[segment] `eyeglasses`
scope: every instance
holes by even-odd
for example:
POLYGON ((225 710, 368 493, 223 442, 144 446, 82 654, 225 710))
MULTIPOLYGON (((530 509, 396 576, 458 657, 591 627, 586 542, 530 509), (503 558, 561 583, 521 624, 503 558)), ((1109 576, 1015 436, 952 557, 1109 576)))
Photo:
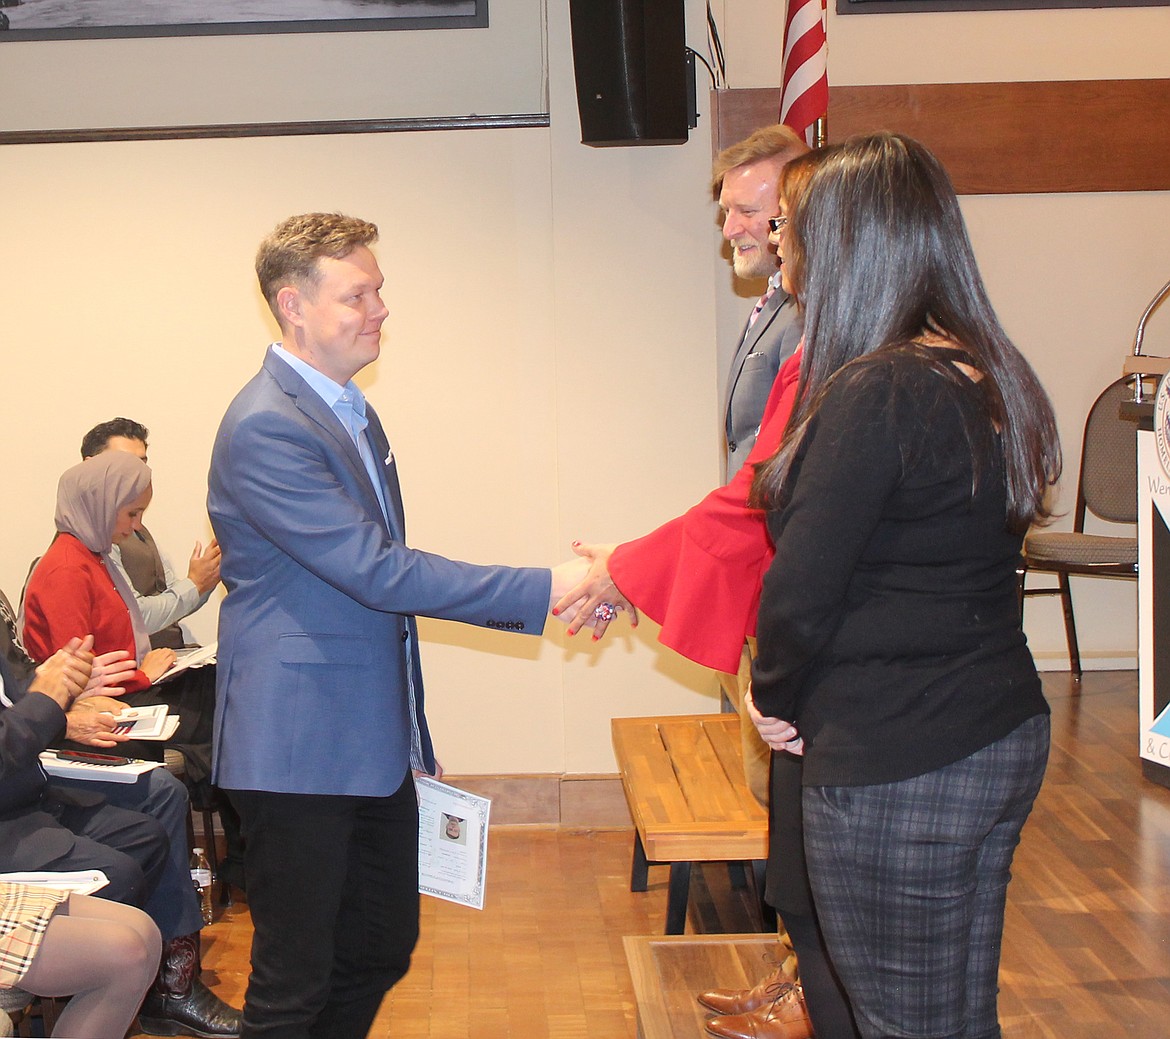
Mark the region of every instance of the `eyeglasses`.
POLYGON ((772 233, 777 234, 784 230, 788 222, 788 217, 776 217, 768 219, 768 225, 772 233))

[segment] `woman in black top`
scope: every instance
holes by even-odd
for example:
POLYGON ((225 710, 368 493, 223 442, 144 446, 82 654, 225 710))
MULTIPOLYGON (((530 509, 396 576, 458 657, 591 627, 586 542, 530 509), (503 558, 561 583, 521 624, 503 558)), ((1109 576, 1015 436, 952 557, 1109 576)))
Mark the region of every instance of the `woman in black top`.
POLYGON ((806 853, 817 911, 864 1036, 998 1037, 996 992, 1004 903, 1012 854, 1042 779, 1048 747, 1048 710, 1020 624, 1015 569, 1025 529, 1048 516, 1045 498, 1061 467, 1052 408, 1032 369, 1006 337, 987 298, 948 177, 931 154, 910 138, 880 134, 851 140, 821 164, 789 216, 784 261, 805 310, 805 344, 798 401, 777 454, 756 471, 755 502, 767 509, 777 554, 764 583, 752 693, 762 733, 776 751, 803 753, 806 853))

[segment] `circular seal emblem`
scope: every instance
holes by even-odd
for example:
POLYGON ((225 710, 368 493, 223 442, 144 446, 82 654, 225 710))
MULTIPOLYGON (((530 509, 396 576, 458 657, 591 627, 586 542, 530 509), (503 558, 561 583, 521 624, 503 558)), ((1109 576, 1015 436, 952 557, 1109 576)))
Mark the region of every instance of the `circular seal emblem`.
POLYGON ((1154 431, 1158 457, 1164 476, 1170 481, 1170 374, 1162 378, 1157 389, 1155 398, 1154 431))

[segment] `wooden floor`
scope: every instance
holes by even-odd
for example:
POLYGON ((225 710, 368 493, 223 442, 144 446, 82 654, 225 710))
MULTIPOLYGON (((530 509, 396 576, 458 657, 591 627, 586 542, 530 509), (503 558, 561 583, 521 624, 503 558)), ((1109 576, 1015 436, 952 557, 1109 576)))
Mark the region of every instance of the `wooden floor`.
MULTIPOLYGON (((1065 674, 1046 675, 1045 685, 1053 710, 1053 751, 1046 782, 1018 852, 1009 900, 1003 959, 1001 1013, 1006 1039, 1101 1039, 1118 1036, 1163 1039, 1170 1033, 1170 792, 1141 778, 1137 750, 1136 673, 1088 673, 1078 694, 1065 674)), ((384 1002, 373 1036, 405 1039, 632 1039, 637 1029, 633 992, 623 950, 623 935, 661 934, 665 915, 667 870, 653 868, 649 892, 634 895, 628 890, 631 831, 597 832, 514 827, 496 829, 490 840, 487 908, 480 912, 424 898, 421 938, 411 972, 384 1002)), ((245 988, 250 930, 246 905, 240 903, 204 932, 206 977, 224 998, 239 1002, 245 988)), ((730 934, 754 929, 747 899, 729 888, 724 868, 695 870, 689 931, 730 934)))

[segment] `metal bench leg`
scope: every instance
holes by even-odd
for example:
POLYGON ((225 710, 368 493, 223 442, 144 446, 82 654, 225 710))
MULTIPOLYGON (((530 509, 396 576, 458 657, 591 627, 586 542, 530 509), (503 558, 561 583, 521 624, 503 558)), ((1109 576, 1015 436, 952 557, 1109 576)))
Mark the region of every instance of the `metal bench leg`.
POLYGON ((646 892, 648 883, 648 862, 639 833, 635 830, 631 872, 630 888, 631 892, 646 892))
POLYGON ((752 860, 751 865, 754 884, 761 916, 762 932, 767 933, 775 932, 778 928, 777 911, 765 901, 766 860, 752 860))
POLYGON ((747 885, 746 873, 743 862, 737 861, 729 861, 727 864, 730 885, 733 890, 743 890, 747 885))
POLYGON ((685 932, 686 914, 689 891, 691 862, 673 862, 670 866, 670 874, 665 935, 680 935, 685 932))

